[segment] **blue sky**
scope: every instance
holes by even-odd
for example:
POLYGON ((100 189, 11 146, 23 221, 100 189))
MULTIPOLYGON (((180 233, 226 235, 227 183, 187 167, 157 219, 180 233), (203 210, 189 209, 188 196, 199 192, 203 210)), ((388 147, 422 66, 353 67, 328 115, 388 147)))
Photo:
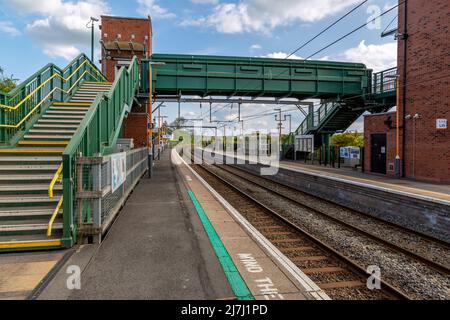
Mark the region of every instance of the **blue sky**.
MULTIPOLYGON (((89 31, 85 26, 90 17, 105 14, 144 17, 151 14, 154 31, 154 52, 223 55, 283 57, 363 0, 166 0, 28 0, 0 0, 0 40, 4 48, 0 52, 0 66, 16 78, 23 80, 48 62, 53 62, 62 67, 79 52, 89 52, 90 38, 89 31)), ((391 28, 396 25, 397 11, 393 10, 370 28, 365 28, 314 57, 320 59, 361 62, 376 70, 382 70, 396 65, 396 42, 393 37, 381 38, 380 34, 394 18, 391 28)), ((396 0, 370 0, 358 10, 296 54, 297 59, 306 57, 352 29, 366 22, 371 15, 379 13, 396 4, 396 0)), ((248 127, 274 127, 273 115, 249 121, 248 127)), ((191 118, 200 116, 200 105, 184 105, 182 112, 187 117, 191 118)), ((272 110, 273 106, 253 106, 243 106, 243 116, 260 111, 272 110)), ((215 114, 218 120, 231 119, 236 111, 228 108, 215 114)), ((163 111, 172 121, 176 114, 176 107, 170 106, 163 111)), ((298 112, 289 112, 293 117, 293 127, 298 125, 303 117, 298 112)), ((352 128, 361 130, 361 120, 352 128)), ((293 107, 282 107, 289 110, 293 107)))

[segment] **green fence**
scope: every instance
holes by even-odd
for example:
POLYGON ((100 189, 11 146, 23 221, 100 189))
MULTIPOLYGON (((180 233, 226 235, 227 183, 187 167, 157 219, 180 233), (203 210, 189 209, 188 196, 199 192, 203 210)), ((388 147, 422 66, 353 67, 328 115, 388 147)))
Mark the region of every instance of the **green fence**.
POLYGON ((126 112, 129 112, 132 105, 135 94, 139 86, 139 67, 137 58, 134 57, 129 67, 120 70, 109 92, 102 95, 98 95, 63 154, 63 192, 64 200, 63 211, 64 229, 63 242, 66 247, 71 247, 76 240, 77 227, 74 210, 75 187, 78 183, 76 173, 76 157, 81 156, 108 155, 114 151, 116 141, 120 133, 123 120, 126 112))
POLYGON ((62 69, 53 64, 48 64, 19 85, 15 89, 8 93, 0 93, 0 144, 5 145, 12 145, 18 140, 18 136, 29 128, 40 114, 54 101, 66 101, 73 95, 83 80, 88 81, 106 81, 102 74, 83 53, 70 63, 66 68, 62 69))

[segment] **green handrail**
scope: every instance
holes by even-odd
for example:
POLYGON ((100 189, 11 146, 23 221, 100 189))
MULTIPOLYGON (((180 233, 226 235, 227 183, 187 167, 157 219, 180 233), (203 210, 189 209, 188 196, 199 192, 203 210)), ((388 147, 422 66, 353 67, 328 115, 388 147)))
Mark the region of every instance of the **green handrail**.
POLYGON ((74 92, 82 80, 101 81, 106 81, 106 79, 98 69, 84 54, 79 54, 66 68, 62 69, 53 64, 48 64, 24 81, 9 93, 0 92, 0 143, 13 145, 15 136, 20 132, 26 129, 35 114, 43 110, 54 101, 66 101, 74 92))
POLYGON ((77 225, 77 220, 74 215, 74 198, 76 187, 75 164, 76 156, 80 155, 87 156, 91 156, 99 154, 103 155, 107 155, 113 152, 115 144, 118 138, 127 107, 132 105, 135 94, 139 86, 139 66, 137 58, 135 56, 127 69, 123 68, 119 71, 113 84, 108 92, 98 96, 90 108, 73 137, 67 146, 63 154, 63 194, 64 198, 63 211, 63 219, 64 223, 62 243, 67 247, 71 247, 76 240, 77 225))

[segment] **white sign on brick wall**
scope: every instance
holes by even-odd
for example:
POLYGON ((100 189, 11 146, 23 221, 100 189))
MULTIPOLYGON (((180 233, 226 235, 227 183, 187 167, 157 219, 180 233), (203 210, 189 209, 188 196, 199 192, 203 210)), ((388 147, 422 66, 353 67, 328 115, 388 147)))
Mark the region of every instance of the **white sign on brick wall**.
POLYGON ((448 128, 448 120, 446 119, 437 119, 436 122, 436 129, 443 130, 448 128))

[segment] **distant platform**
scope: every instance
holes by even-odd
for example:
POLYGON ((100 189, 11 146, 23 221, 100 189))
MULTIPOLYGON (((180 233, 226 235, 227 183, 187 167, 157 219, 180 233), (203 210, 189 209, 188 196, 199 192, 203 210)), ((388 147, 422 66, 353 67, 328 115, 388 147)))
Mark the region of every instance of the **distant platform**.
POLYGON ((289 169, 298 170, 326 177, 345 180, 351 183, 359 184, 377 188, 387 189, 415 196, 424 197, 424 199, 435 200, 441 200, 446 201, 450 206, 450 185, 436 184, 421 182, 408 179, 397 179, 383 176, 368 174, 353 170, 351 168, 339 169, 321 166, 304 164, 305 163, 290 161, 282 161, 280 167, 289 169))

